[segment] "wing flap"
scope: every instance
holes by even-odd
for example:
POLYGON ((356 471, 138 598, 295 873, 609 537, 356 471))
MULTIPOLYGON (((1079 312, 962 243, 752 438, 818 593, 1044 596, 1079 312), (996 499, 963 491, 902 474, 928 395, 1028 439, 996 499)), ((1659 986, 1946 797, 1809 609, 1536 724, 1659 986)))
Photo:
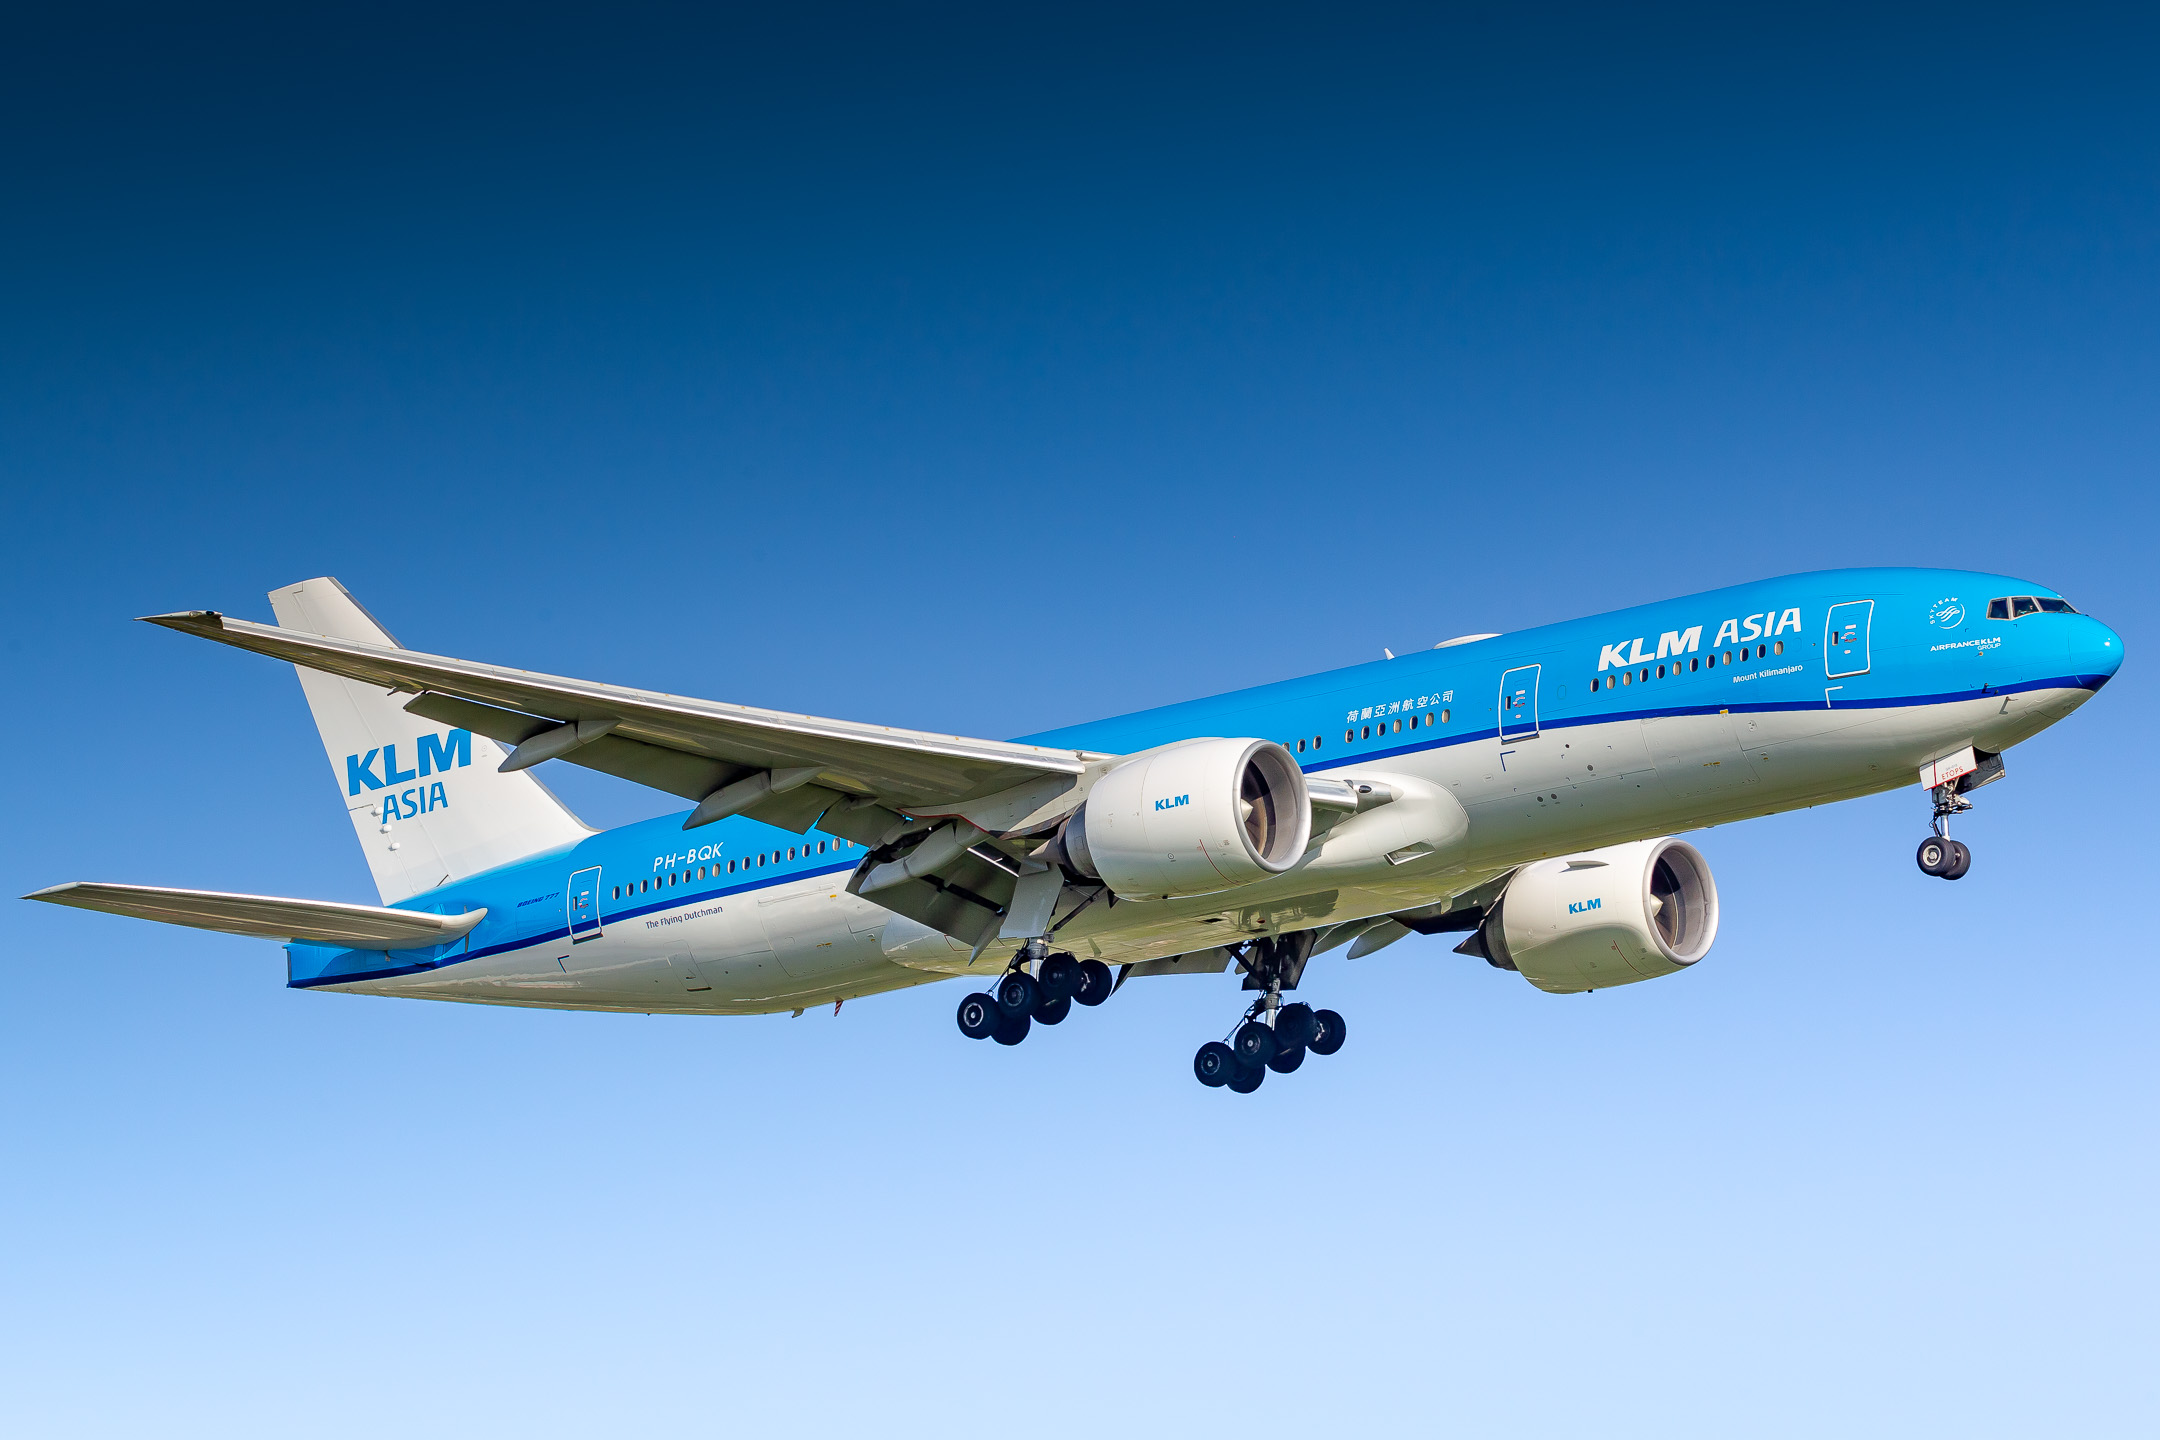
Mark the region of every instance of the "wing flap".
POLYGON ((95 882, 72 882, 31 893, 26 899, 259 938, 388 950, 423 948, 456 939, 474 928, 487 914, 485 907, 453 916, 358 904, 95 882))

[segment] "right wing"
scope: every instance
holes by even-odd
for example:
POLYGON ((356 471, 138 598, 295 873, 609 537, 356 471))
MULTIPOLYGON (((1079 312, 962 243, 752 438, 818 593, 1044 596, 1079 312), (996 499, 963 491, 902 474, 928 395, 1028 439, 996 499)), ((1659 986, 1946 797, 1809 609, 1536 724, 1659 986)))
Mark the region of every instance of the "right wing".
POLYGON ((367 905, 106 883, 72 882, 33 892, 27 899, 260 938, 386 950, 419 949, 457 939, 475 927, 487 914, 485 907, 452 916, 367 905))

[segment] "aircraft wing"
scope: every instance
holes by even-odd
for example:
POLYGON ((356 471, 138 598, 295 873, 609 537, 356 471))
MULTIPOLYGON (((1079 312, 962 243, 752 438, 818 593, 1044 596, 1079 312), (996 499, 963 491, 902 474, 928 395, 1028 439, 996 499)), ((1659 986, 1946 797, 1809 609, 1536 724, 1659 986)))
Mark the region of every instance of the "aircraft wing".
POLYGON ((148 622, 416 697, 404 707, 418 716, 488 736, 514 749, 503 768, 521 768, 555 757, 700 802, 684 828, 738 813, 801 832, 822 821, 824 829, 871 846, 882 843, 900 818, 961 817, 990 835, 1015 834, 1061 813, 1060 802, 1099 754, 929 733, 709 701, 472 662, 233 619, 208 610, 144 617, 148 622))
POLYGON ((485 908, 450 916, 368 905, 105 883, 74 882, 43 889, 23 898, 259 938, 341 945, 362 949, 418 949, 454 940, 474 928, 487 913, 485 908))

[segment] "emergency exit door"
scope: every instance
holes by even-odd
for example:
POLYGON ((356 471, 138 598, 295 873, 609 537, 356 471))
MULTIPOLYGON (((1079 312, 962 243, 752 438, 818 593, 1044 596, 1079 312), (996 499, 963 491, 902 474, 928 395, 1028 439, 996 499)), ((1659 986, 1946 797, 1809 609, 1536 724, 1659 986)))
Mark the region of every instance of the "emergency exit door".
POLYGON ((566 904, 569 936, 573 943, 599 937, 602 932, 598 893, 601 871, 598 866, 572 873, 567 886, 566 904))
POLYGON ((1871 669, 1870 632, 1874 601, 1870 599, 1842 603, 1829 607, 1824 648, 1827 677, 1834 678, 1867 673, 1871 669))
POLYGON ((1501 678, 1499 702, 1499 737, 1503 742, 1534 737, 1539 733, 1538 710, 1538 691, 1541 666, 1533 664, 1507 670, 1501 678))

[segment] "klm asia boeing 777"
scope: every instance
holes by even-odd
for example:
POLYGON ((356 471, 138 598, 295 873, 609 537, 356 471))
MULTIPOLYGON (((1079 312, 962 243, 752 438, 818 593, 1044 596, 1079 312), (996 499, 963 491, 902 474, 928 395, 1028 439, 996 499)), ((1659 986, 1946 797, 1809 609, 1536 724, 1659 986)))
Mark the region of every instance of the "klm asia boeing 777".
POLYGON ((1413 932, 1463 934, 1459 950, 1553 993, 1584 992, 1679 972, 1707 954, 1720 919, 1710 866, 1677 832, 1920 783, 1933 815, 1917 857, 1926 874, 1959 880, 1972 856, 1948 829, 1973 790, 2003 775, 2003 752, 2071 714, 2116 672, 2120 637, 2043 586, 1972 572, 1879 568, 1791 576, 1508 635, 1466 635, 1431 650, 1007 742, 897 730, 537 674, 405 650, 331 578, 274 591, 275 626, 196 611, 150 617, 153 623, 294 663, 383 902, 380 906, 96 883, 61 884, 29 898, 286 941, 291 987, 531 1006, 730 1015, 790 1010, 958 976, 978 980, 958 1008, 963 1033, 1011 1045, 1137 976, 1236 971, 1254 997, 1241 1024, 1194 1059, 1202 1082, 1244 1091, 1343 1044, 1341 1016, 1281 999, 1329 949, 1365 955, 1413 932), (616 775, 696 802, 689 812, 598 833, 583 825, 529 772, 551 758, 616 775))

